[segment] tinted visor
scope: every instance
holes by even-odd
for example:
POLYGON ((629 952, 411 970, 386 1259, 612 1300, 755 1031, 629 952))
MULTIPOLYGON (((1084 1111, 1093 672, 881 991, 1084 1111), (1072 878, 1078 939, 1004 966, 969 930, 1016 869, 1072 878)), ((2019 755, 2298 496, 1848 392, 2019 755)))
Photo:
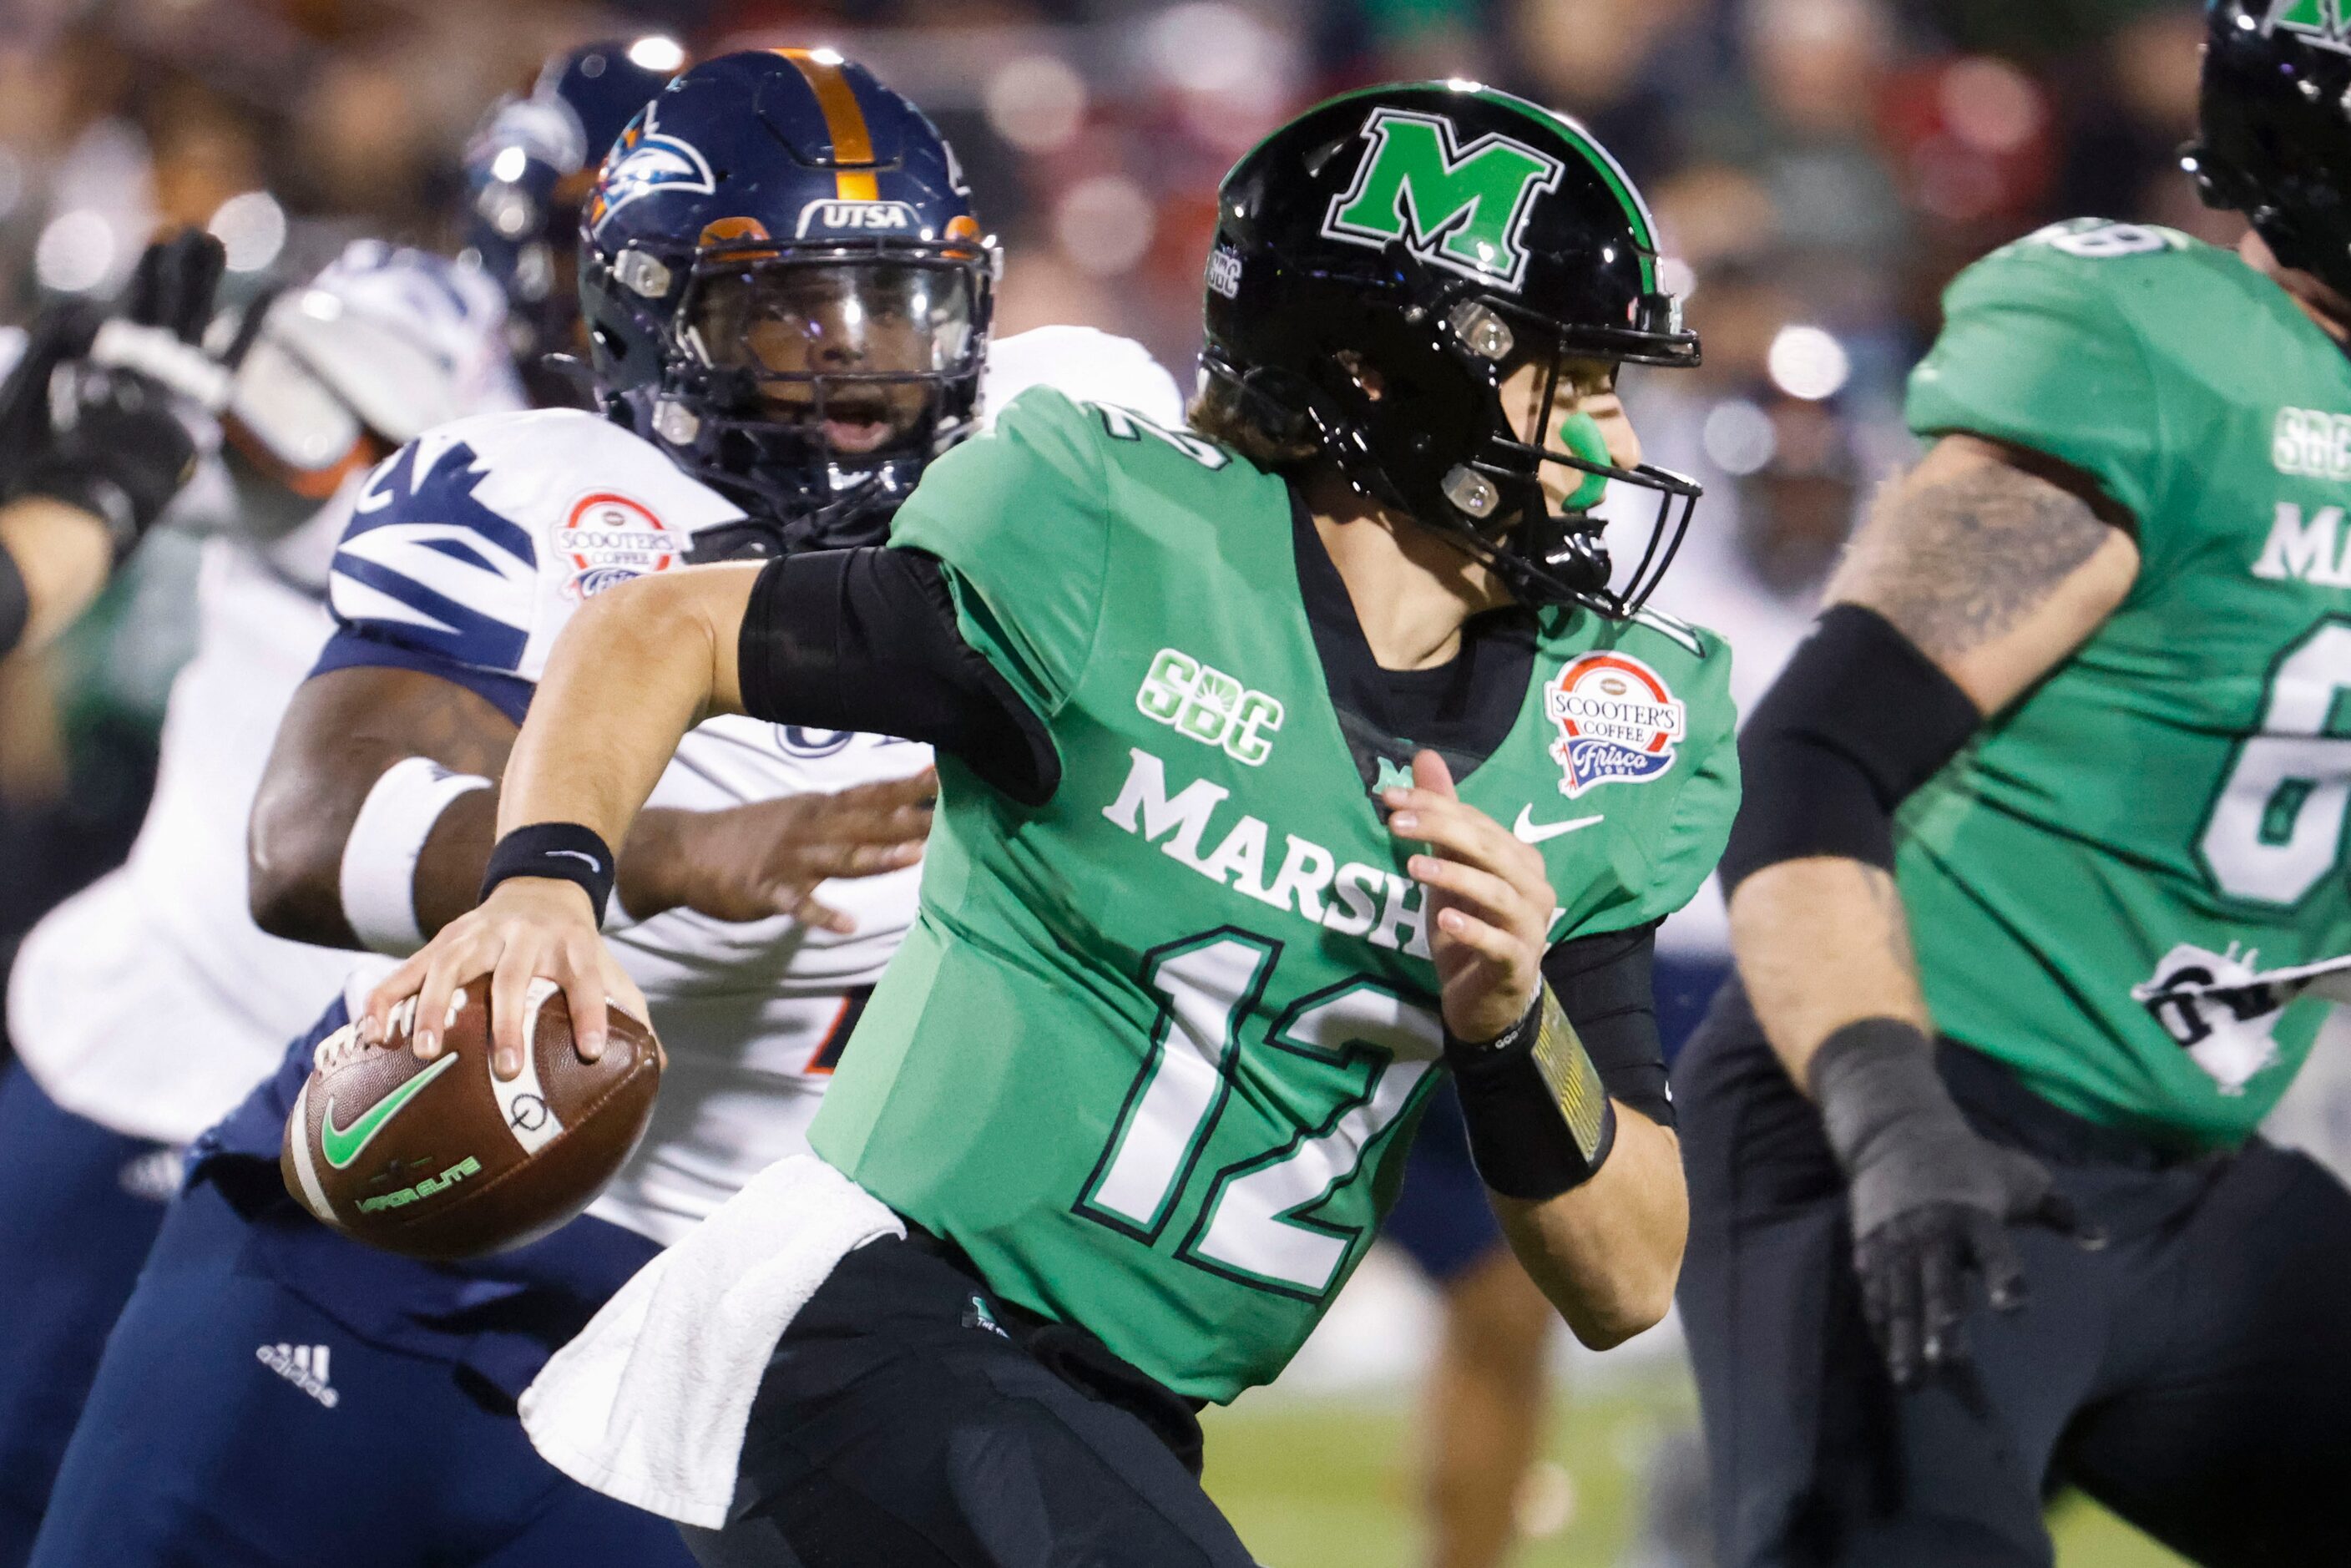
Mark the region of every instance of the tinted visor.
POLYGON ((859 260, 797 261, 765 258, 740 265, 707 264, 686 311, 692 334, 712 368, 737 381, 741 413, 754 413, 765 422, 821 430, 829 449, 846 455, 878 451, 918 433, 944 381, 976 370, 975 302, 970 270, 957 265, 859 260))

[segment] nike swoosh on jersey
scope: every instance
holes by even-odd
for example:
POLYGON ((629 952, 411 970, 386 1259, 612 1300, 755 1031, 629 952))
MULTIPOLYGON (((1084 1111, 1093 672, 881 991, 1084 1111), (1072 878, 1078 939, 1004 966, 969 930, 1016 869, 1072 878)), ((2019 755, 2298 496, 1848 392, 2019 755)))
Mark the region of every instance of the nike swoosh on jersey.
POLYGON ((1532 821, 1531 806, 1523 806, 1513 827, 1514 835, 1521 841, 1530 844, 1538 844, 1558 836, 1591 826, 1604 820, 1604 812, 1548 824, 1538 824, 1532 821))
POLYGON ((344 1169, 355 1160, 369 1142, 422 1090, 458 1061, 455 1053, 443 1056, 423 1071, 402 1083, 346 1128, 338 1129, 335 1124, 335 1101, 329 1096, 321 1127, 321 1148, 328 1164, 335 1169, 344 1169))

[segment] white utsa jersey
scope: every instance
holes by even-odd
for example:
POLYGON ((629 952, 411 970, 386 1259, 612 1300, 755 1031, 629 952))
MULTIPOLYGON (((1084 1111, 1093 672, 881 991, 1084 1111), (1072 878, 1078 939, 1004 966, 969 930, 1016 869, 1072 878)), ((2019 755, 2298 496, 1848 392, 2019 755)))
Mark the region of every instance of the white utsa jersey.
MULTIPOLYGON (((327 558, 365 477, 361 473, 292 534, 263 545, 228 532, 205 539, 199 579, 197 651, 174 681, 165 715, 155 792, 127 863, 51 912, 26 939, 9 978, 8 1019, 16 1051, 46 1092, 67 1110, 129 1135, 183 1144, 225 1115, 280 1058, 286 1040, 306 1030, 353 967, 350 952, 280 940, 259 931, 249 916, 246 822, 282 716, 335 627, 321 601, 327 558)), ((311 287, 345 303, 354 318, 397 305, 415 340, 434 345, 451 379, 445 391, 470 412, 517 409, 522 396, 506 359, 504 308, 496 292, 447 261, 378 246, 354 246, 311 287)))
MULTIPOLYGON (((679 469, 657 447, 598 418, 570 411, 464 419, 426 434, 371 475, 333 563, 329 600, 341 628, 320 664, 389 663, 434 671, 477 692, 519 720, 559 634, 585 599, 632 578, 680 569, 699 532, 742 520, 736 505, 679 469)), ((670 1061, 649 1135, 591 1212, 667 1244, 778 1158, 799 1151, 836 1054, 915 915, 918 867, 829 884, 819 894, 857 923, 849 936, 809 928, 787 917, 731 926, 681 910, 611 931, 612 946, 648 998, 670 1061)), ((689 732, 653 794, 652 804, 705 810, 905 777, 930 763, 928 747, 875 736, 800 729, 726 716, 689 732)), ((1182 417, 1175 382, 1135 344, 1082 329, 1046 329, 994 346, 987 388, 995 406, 1041 381, 1172 423, 1182 417)), ((632 673, 615 668, 606 677, 623 686, 632 673)))

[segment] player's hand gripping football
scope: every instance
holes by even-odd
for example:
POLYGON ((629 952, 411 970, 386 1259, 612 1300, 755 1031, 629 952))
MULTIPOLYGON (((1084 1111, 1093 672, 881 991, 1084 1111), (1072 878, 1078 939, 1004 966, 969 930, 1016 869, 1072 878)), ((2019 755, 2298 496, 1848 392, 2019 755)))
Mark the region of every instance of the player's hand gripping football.
POLYGON ((1387 789, 1381 798, 1392 809, 1388 825, 1397 838, 1427 846, 1409 859, 1407 871, 1423 887, 1428 944, 1442 988, 1441 1006, 1447 1027, 1456 1038, 1472 1042, 1497 1039, 1519 1021, 1534 1001, 1542 980, 1541 966, 1556 904, 1541 856, 1489 815, 1460 800, 1445 761, 1433 750, 1423 749, 1413 759, 1414 788, 1387 789))
POLYGON ((752 922, 787 914, 807 925, 845 935, 855 931, 854 920, 815 897, 817 888, 831 878, 868 878, 917 863, 929 830, 937 786, 935 770, 927 768, 908 778, 829 791, 810 791, 711 812, 650 811, 640 817, 620 861, 619 903, 637 919, 679 906, 726 922, 752 922))
POLYGON ((413 1049, 420 1059, 434 1060, 444 1049, 440 1027, 456 990, 486 975, 491 976, 492 1069, 499 1077, 511 1080, 522 1071, 528 990, 533 978, 544 977, 564 991, 578 1054, 590 1062, 601 1059, 608 1040, 607 1004, 649 1022, 646 1001, 600 936, 588 894, 570 882, 517 876, 498 884, 479 906, 452 921, 372 990, 359 1025, 360 1039, 373 1044, 387 1039, 392 1011, 411 996, 418 1000, 413 1049))

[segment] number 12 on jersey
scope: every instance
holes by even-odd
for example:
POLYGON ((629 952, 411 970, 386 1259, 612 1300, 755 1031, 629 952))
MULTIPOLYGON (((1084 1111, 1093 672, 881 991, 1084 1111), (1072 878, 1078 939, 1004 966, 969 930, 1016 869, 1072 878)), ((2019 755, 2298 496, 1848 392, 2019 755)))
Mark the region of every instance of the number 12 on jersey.
MULTIPOLYGON (((1183 1260, 1242 1283, 1307 1300, 1319 1300, 1335 1285, 1364 1227, 1328 1222, 1310 1213, 1360 1173, 1364 1159, 1415 1103, 1443 1045, 1439 1015, 1369 979, 1357 977, 1304 998, 1285 1010, 1267 1032, 1263 1048, 1340 1069, 1349 1075, 1322 1118, 1287 1142, 1217 1168, 1200 1186, 1196 1218, 1176 1250, 1183 1260)), ((1155 949, 1144 964, 1144 983, 1161 1001, 1150 1049, 1076 1207, 1078 1213, 1149 1245, 1193 1193, 1200 1160, 1238 1083, 1254 1081, 1238 1071, 1242 1027, 1272 976, 1280 944, 1226 926, 1155 949)))

